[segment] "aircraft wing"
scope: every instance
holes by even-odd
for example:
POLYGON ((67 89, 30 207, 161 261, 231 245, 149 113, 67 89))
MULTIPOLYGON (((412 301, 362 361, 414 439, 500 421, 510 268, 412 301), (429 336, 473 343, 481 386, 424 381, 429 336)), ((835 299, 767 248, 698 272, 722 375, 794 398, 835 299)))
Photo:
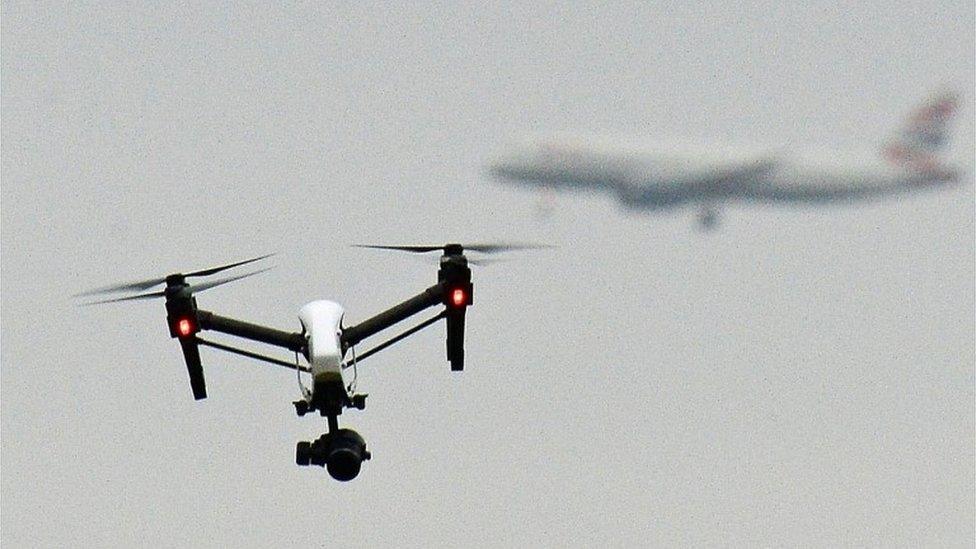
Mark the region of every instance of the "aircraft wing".
POLYGON ((763 176, 774 169, 781 165, 781 155, 771 155, 757 158, 751 161, 728 167, 723 170, 719 170, 712 179, 711 183, 716 184, 724 182, 748 180, 763 176))

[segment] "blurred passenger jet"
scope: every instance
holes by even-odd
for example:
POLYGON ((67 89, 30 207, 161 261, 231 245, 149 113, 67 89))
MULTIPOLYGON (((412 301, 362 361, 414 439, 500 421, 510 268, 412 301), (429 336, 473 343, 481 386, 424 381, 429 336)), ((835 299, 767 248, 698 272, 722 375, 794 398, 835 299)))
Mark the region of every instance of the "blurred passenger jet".
POLYGON ((948 126, 956 110, 958 100, 956 94, 946 93, 934 97, 913 111, 902 130, 875 154, 853 155, 837 151, 818 152, 755 148, 703 147, 651 144, 614 138, 558 136, 526 140, 513 153, 493 163, 489 168, 493 177, 546 188, 596 190, 613 194, 627 208, 638 210, 656 210, 694 204, 700 208, 700 223, 707 229, 716 225, 718 203, 736 199, 763 202, 844 202, 948 185, 961 179, 959 170, 946 164, 942 156, 948 141, 948 126))

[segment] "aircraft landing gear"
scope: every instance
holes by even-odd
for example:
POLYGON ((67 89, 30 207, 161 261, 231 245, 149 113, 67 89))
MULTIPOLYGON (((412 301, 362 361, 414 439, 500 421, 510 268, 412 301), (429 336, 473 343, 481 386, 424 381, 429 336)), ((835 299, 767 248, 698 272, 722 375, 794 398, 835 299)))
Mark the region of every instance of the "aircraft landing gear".
POLYGON ((708 231, 715 229, 718 225, 719 219, 718 213, 712 205, 708 204, 703 204, 699 214, 699 223, 702 229, 708 231))

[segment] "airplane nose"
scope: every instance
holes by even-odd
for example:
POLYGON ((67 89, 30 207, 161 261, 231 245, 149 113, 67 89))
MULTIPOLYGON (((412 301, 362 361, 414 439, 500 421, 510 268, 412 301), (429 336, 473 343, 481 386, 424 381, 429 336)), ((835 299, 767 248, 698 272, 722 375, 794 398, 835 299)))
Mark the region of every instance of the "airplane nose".
POLYGON ((496 159, 496 160, 489 162, 487 166, 487 171, 490 176, 497 179, 510 179, 513 175, 513 171, 511 162, 501 159, 496 159))
POLYGON ((495 179, 510 180, 518 180, 524 176, 529 163, 525 155, 515 154, 509 154, 497 157, 488 163, 487 168, 488 174, 495 179))

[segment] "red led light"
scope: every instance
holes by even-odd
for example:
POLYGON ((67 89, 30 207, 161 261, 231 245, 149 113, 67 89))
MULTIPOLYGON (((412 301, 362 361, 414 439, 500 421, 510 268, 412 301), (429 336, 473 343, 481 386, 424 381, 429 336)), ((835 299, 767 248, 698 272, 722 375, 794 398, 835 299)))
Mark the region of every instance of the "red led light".
POLYGON ((451 300, 454 306, 461 306, 465 304, 466 300, 465 293, 463 289, 454 289, 451 294, 451 300))
POLYGON ((180 336, 185 337, 191 335, 193 332, 193 325, 189 319, 184 318, 179 320, 177 326, 177 330, 180 336))

